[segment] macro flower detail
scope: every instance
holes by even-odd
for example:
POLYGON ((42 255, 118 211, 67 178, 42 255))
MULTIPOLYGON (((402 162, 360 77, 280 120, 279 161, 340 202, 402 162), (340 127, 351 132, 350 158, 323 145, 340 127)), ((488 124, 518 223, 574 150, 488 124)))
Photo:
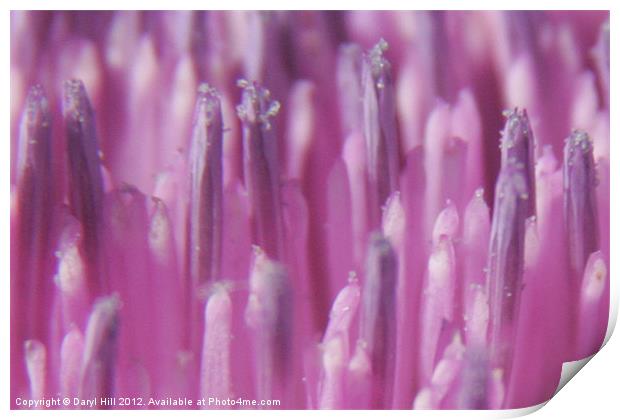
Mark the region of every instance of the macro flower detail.
POLYGON ((270 119, 277 115, 280 106, 278 101, 271 101, 269 91, 256 83, 251 85, 241 80, 238 86, 243 89, 242 102, 237 108, 237 114, 243 125, 244 184, 248 192, 253 236, 253 242, 262 247, 269 256, 282 258, 284 252, 283 245, 280 195, 278 185, 278 157, 277 145, 271 125, 270 119))
POLYGON ((394 88, 391 73, 391 64, 383 57, 388 46, 386 40, 382 40, 372 48, 364 59, 362 70, 362 81, 364 136, 366 140, 367 163, 368 167, 369 210, 377 215, 371 219, 371 223, 378 223, 378 210, 386 201, 389 195, 397 189, 398 183, 398 142, 396 124, 394 88))
POLYGON ((366 281, 362 294, 362 306, 360 316, 360 339, 369 355, 372 368, 372 380, 373 386, 370 397, 372 401, 372 406, 385 407, 391 405, 395 370, 396 322, 396 291, 397 261, 396 256, 388 240, 379 236, 374 236, 370 240, 367 256, 366 281))
POLYGON ((571 271, 579 280, 579 273, 583 273, 586 261, 592 252, 598 249, 597 205, 594 195, 596 184, 596 175, 592 153, 592 144, 587 133, 576 130, 567 138, 564 151, 564 212, 571 264, 571 271))
POLYGON ((180 409, 505 409, 536 405, 553 397, 564 362, 593 355, 603 344, 609 316, 609 177, 609 17, 607 12, 402 11, 16 12, 11 12, 11 408, 180 409))
POLYGON ((64 94, 63 111, 67 142, 68 180, 68 191, 70 211, 81 224, 83 231, 84 251, 86 255, 88 276, 87 284, 93 297, 105 290, 104 279, 100 277, 98 247, 102 216, 103 200, 103 184, 99 159, 99 149, 93 111, 82 82, 78 80, 67 80, 64 86, 64 94))
POLYGON ((488 279, 489 329, 490 356, 493 365, 500 368, 507 376, 510 372, 518 319, 520 295, 523 284, 525 233, 530 195, 526 178, 520 170, 509 164, 501 170, 497 182, 493 219, 491 227, 491 240, 489 248, 488 279))
MULTIPOLYGON (((191 312, 191 319, 195 325, 201 325, 202 313, 199 296, 202 286, 219 278, 221 259, 223 216, 222 145, 223 129, 220 101, 215 90, 206 85, 201 85, 199 89, 194 118, 194 123, 190 155, 191 180, 187 222, 189 281, 188 287, 191 312)), ((192 347, 198 352, 200 332, 195 330, 192 335, 192 347)))

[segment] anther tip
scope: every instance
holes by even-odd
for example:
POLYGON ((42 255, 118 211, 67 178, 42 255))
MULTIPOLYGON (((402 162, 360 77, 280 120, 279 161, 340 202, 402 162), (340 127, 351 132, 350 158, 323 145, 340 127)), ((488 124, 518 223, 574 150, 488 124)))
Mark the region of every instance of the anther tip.
POLYGON ((261 124, 265 130, 271 129, 271 118, 276 117, 280 109, 280 103, 276 100, 272 100, 270 91, 257 82, 250 82, 243 79, 237 80, 237 86, 243 90, 241 103, 237 107, 237 112, 238 116, 243 122, 253 124, 261 124))

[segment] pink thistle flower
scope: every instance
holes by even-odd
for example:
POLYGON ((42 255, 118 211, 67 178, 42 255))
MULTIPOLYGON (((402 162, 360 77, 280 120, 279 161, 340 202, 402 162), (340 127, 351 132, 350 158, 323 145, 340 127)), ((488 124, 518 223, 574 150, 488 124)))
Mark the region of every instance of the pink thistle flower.
POLYGON ((472 409, 517 408, 541 403, 554 395, 563 362, 593 355, 604 341, 609 309, 609 22, 604 12, 12 12, 11 81, 11 407, 99 408, 472 409))

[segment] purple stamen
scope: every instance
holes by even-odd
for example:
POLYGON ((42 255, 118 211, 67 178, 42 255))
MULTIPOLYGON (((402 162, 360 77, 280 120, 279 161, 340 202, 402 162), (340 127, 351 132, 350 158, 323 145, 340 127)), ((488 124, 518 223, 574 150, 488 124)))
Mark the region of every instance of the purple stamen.
POLYGON ((95 117, 83 83, 79 80, 73 79, 65 82, 63 107, 69 174, 69 202, 72 213, 82 225, 86 257, 89 263, 89 284, 92 294, 96 295, 103 290, 103 280, 98 270, 100 247, 100 226, 102 217, 103 189, 103 183, 100 164, 100 154, 95 124, 95 117))
POLYGON ((511 165, 521 169, 527 185, 527 189, 530 193, 530 197, 528 201, 528 217, 536 215, 535 186, 535 178, 534 174, 535 158, 535 150, 536 146, 535 141, 526 111, 515 108, 513 111, 505 111, 504 114, 507 118, 502 134, 501 145, 502 155, 501 153, 502 168, 511 165))
POLYGON ((564 151, 563 177, 564 181, 564 214, 568 244, 569 262, 573 280, 580 283, 587 260, 591 253, 598 250, 598 227, 595 188, 597 184, 592 143, 587 133, 575 129, 566 141, 564 151))
POLYGON ((271 100, 270 92, 257 83, 251 83, 241 80, 238 84, 243 90, 241 103, 237 108, 237 114, 242 123, 243 129, 244 182, 249 195, 251 222, 254 243, 262 248, 269 257, 276 258, 282 258, 284 253, 282 220, 280 202, 280 188, 278 174, 278 154, 277 145, 271 122, 271 118, 276 116, 280 107, 279 102, 271 100))
POLYGON ((24 323, 23 328, 15 328, 23 335, 20 341, 26 338, 44 339, 46 335, 45 326, 39 321, 48 318, 49 302, 45 300, 51 289, 50 283, 45 277, 48 272, 50 223, 49 212, 52 205, 52 196, 53 182, 51 170, 51 120, 48 101, 41 86, 31 88, 26 99, 26 105, 22 118, 18 149, 17 179, 18 185, 16 201, 20 219, 17 228, 19 245, 16 249, 17 262, 14 267, 20 280, 12 290, 20 301, 22 316, 12 321, 24 323))
POLYGON ((504 378, 509 379, 515 342, 521 291, 523 287, 525 225, 528 214, 530 199, 530 191, 522 169, 508 163, 501 171, 497 180, 489 250, 487 285, 489 304, 489 330, 488 337, 490 348, 490 359, 493 368, 501 368, 504 372, 504 378))
POLYGON ((198 286, 217 279, 219 275, 221 260, 220 256, 222 236, 222 147, 223 127, 220 101, 218 93, 204 83, 199 89, 194 118, 194 124, 190 155, 190 175, 191 179, 188 224, 188 244, 189 270, 192 287, 195 293, 198 286))
POLYGON ((372 225, 380 223, 380 207, 384 205, 390 194, 398 188, 399 159, 398 154, 398 140, 396 126, 396 109, 394 89, 390 64, 383 55, 388 46, 386 41, 381 40, 364 56, 362 78, 364 128, 367 156, 367 175, 369 184, 371 221, 372 225))
POLYGON ((389 241, 380 235, 374 235, 370 240, 367 257, 366 268, 366 277, 362 297, 362 309, 360 321, 360 336, 366 346, 371 361, 374 380, 373 397, 373 407, 390 407, 392 400, 396 346, 396 311, 397 257, 389 241))

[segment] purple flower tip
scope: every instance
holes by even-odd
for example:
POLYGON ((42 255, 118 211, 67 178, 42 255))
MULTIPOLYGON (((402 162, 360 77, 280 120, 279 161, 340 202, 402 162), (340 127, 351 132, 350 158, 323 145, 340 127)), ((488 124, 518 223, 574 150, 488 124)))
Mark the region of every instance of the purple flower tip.
POLYGON ((242 79, 237 82, 238 87, 243 88, 242 98, 242 102, 237 108, 238 117, 244 122, 248 124, 260 124, 264 130, 270 130, 271 126, 270 119, 278 114, 280 108, 280 104, 277 100, 272 100, 270 91, 257 82, 249 82, 246 80, 242 79))
POLYGON ((100 246, 100 228, 102 217, 103 189, 103 181, 100 163, 100 154, 96 132, 94 113, 87 95, 83 82, 75 79, 65 81, 63 107, 69 175, 69 201, 71 212, 83 226, 86 257, 90 265, 89 281, 92 295, 96 295, 101 290, 103 283, 99 270, 100 246))
POLYGON ((391 66, 388 60, 384 56, 384 52, 388 50, 389 45, 384 39, 380 39, 370 50, 368 53, 367 58, 372 77, 375 81, 377 89, 384 89, 386 81, 391 80, 391 66))
POLYGON ((529 201, 528 216, 535 216, 536 206, 534 194, 535 190, 534 184, 535 182, 534 170, 535 162, 535 141, 526 110, 513 109, 515 110, 504 112, 504 116, 507 118, 502 135, 501 144, 502 155, 501 153, 502 168, 508 165, 513 165, 522 170, 526 181, 528 190, 532 195, 529 201))
POLYGON ((598 235, 597 212, 595 188, 597 184, 595 162, 594 164, 592 142, 586 132, 579 130, 574 130, 566 140, 564 150, 563 178, 564 182, 564 214, 568 243, 569 257, 573 278, 578 281, 581 277, 589 255, 598 249, 598 235))
POLYGON ((384 56, 384 52, 388 49, 387 42, 382 39, 364 57, 362 73, 363 99, 364 131, 368 166, 367 175, 370 186, 370 208, 372 224, 377 225, 380 221, 379 209, 384 205, 390 194, 397 189, 399 169, 398 142, 396 122, 396 102, 390 64, 384 56))
POLYGON ((18 172, 20 177, 24 177, 24 171, 30 169, 35 171, 39 168, 49 166, 49 159, 51 124, 48 101, 41 86, 37 85, 31 88, 26 99, 26 105, 22 122, 22 134, 20 138, 19 149, 20 162, 18 164, 18 172))
POLYGON ((222 158, 223 128, 221 106, 218 92, 206 84, 202 84, 198 90, 198 95, 195 108, 193 132, 190 153, 190 174, 191 178, 188 226, 189 254, 189 270, 192 281, 194 287, 216 279, 219 275, 221 244, 222 216, 223 211, 222 206, 222 158))
POLYGON ((283 230, 280 206, 280 189, 278 173, 278 156, 277 143, 271 123, 271 118, 277 115, 280 107, 279 102, 272 100, 270 92, 256 82, 250 83, 244 80, 240 80, 237 85, 243 89, 241 104, 237 108, 237 114, 243 125, 243 140, 244 182, 249 196, 253 241, 265 251, 271 258, 282 258, 284 253, 283 244, 283 230))

